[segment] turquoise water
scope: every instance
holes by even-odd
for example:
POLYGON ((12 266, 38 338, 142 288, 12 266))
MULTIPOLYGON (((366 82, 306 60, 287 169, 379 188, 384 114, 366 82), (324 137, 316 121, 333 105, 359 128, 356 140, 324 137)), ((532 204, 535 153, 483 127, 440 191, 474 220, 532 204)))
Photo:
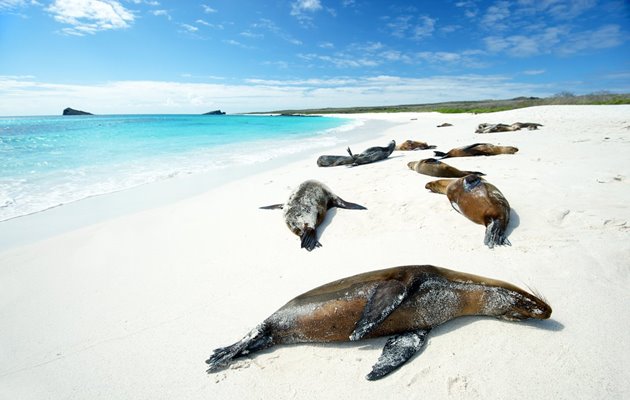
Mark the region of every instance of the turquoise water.
POLYGON ((23 117, 9 118, 0 116, 0 221, 35 212, 88 197, 108 193, 186 174, 214 171, 219 175, 223 169, 233 166, 260 163, 307 150, 330 146, 340 142, 339 133, 351 128, 349 119, 315 117, 163 115, 126 115, 121 116, 23 117))

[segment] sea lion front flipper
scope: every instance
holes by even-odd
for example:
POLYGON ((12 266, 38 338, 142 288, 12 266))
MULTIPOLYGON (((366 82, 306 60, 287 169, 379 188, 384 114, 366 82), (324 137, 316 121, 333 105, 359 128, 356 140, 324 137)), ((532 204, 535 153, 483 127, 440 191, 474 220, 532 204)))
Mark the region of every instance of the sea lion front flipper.
POLYGON ((484 244, 491 248, 492 248, 496 245, 504 245, 511 246, 511 242, 507 238, 505 234, 505 229, 502 228, 500 221, 495 219, 493 220, 487 225, 484 240, 484 244))
POLYGON ((369 297, 366 305, 361 317, 357 322, 354 330, 348 338, 352 341, 359 340, 371 331, 387 318, 405 298, 407 294, 407 286, 403 283, 397 280, 389 280, 378 283, 369 297))
POLYGON ((369 380, 376 380, 381 378, 395 370, 407 361, 422 348, 426 343, 426 339, 430 329, 419 330, 408 332, 389 338, 384 346, 382 354, 372 368, 372 370, 365 378, 369 380))
POLYGON ((328 207, 329 208, 335 207, 347 209, 364 210, 368 209, 367 208, 361 205, 354 203, 346 201, 337 196, 336 196, 330 200, 328 207))
POLYGON ((272 205, 259 207, 259 209, 282 209, 284 205, 285 204, 282 203, 278 204, 274 204, 272 205))

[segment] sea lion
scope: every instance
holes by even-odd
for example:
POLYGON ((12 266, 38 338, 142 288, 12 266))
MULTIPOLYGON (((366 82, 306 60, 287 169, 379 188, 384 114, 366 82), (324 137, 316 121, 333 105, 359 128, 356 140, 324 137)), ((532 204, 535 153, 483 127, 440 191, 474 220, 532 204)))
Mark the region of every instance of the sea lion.
POLYGON ((438 128, 443 127, 448 127, 453 126, 452 124, 448 123, 443 123, 437 126, 438 128))
POLYGON ((473 222, 486 226, 486 230, 484 242, 490 249, 497 245, 511 245, 506 236, 506 229, 509 222, 510 212, 510 206, 507 200, 497 188, 476 175, 469 175, 458 179, 448 185, 446 189, 446 194, 453 208, 473 222))
POLYGON ((446 192, 448 185, 455 181, 455 179, 438 179, 440 180, 436 180, 428 182, 425 186, 425 188, 432 192, 440 194, 446 194, 446 192))
POLYGON ((211 373, 227 367, 235 359, 276 345, 315 342, 344 342, 386 336, 393 336, 388 339, 378 360, 366 378, 370 380, 380 379, 402 365, 425 345, 428 333, 434 327, 461 316, 490 316, 509 321, 519 321, 527 319, 548 319, 553 311, 545 301, 511 284, 497 280, 428 265, 416 266, 403 266, 363 273, 326 284, 296 297, 266 319, 241 340, 230 346, 216 349, 206 362, 209 366, 206 372, 211 373))
POLYGON ((433 145, 429 145, 425 142, 417 141, 407 140, 401 144, 396 146, 394 150, 404 151, 423 150, 436 148, 437 147, 433 145))
POLYGON ((476 143, 474 144, 452 149, 445 153, 438 151, 434 151, 436 157, 441 157, 441 159, 448 158, 457 157, 480 156, 489 156, 501 154, 515 154, 520 149, 510 146, 499 146, 487 143, 476 143))
POLYGON ((321 243, 317 239, 316 229, 323 220, 328 210, 334 207, 363 210, 367 208, 360 205, 345 201, 336 195, 322 183, 314 180, 307 180, 299 185, 291 194, 286 204, 276 204, 259 208, 264 209, 283 209, 285 221, 290 230, 295 234, 301 238, 301 248, 311 251, 316 247, 321 247, 321 243))
POLYGON ((382 147, 376 146, 368 148, 359 154, 353 154, 349 146, 347 149, 349 156, 344 156, 324 155, 319 157, 316 164, 321 167, 325 167, 343 165, 347 165, 356 166, 371 163, 385 159, 394 151, 396 144, 394 140, 392 140, 387 147, 382 147))
POLYGON ((488 133, 501 132, 516 131, 526 127, 529 130, 537 130, 543 124, 533 123, 523 123, 517 122, 510 125, 500 123, 498 124, 483 123, 479 125, 475 133, 488 133))
POLYGON ((476 171, 461 171, 456 168, 433 158, 429 158, 414 162, 410 162, 407 164, 410 169, 422 174, 437 177, 449 177, 456 178, 463 177, 470 174, 485 175, 484 173, 476 171))

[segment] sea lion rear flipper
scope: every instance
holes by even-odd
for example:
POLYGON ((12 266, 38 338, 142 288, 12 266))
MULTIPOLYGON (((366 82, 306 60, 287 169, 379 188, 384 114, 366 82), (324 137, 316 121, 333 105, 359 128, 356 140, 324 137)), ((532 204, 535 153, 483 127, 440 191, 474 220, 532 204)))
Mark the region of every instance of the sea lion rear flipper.
POLYGON ((434 153, 436 157, 440 157, 444 158, 447 154, 443 152, 439 151, 434 151, 434 153))
POLYGON ((263 323, 254 329, 242 339, 231 346, 215 349, 209 359, 205 361, 208 366, 207 373, 212 373, 225 368, 231 363, 233 359, 238 358, 257 351, 273 346, 273 339, 268 333, 267 326, 263 323))
POLYGON ((301 248, 304 248, 310 252, 317 247, 322 247, 321 243, 317 239, 316 231, 314 228, 306 227, 303 231, 301 237, 301 248))
POLYGON ((371 372, 365 378, 369 380, 376 380, 381 378, 395 370, 407 361, 422 348, 426 343, 426 338, 431 329, 424 329, 420 330, 407 332, 388 339, 378 360, 374 365, 371 372))
POLYGON ((383 282, 378 283, 369 297, 361 317, 357 322, 354 329, 349 338, 352 341, 359 340, 374 329, 390 315, 400 304, 405 298, 407 294, 407 287, 404 283, 397 280, 388 280, 383 282))
POLYGON ((278 204, 274 204, 272 205, 259 207, 259 209, 283 209, 281 208, 285 205, 282 203, 278 204))

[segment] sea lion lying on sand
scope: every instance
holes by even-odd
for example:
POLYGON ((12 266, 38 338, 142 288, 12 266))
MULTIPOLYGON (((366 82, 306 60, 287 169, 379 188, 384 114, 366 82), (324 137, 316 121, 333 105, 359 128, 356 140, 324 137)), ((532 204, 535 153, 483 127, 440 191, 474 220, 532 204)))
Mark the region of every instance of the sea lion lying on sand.
MULTIPOLYGON (((506 229, 508 225, 510 216, 510 205, 502 193, 493 185, 476 175, 468 175, 446 184, 446 195, 454 209, 475 223, 486 226, 484 244, 491 248, 497 245, 511 245, 506 236, 506 229)), ((445 182, 433 184, 430 190, 438 192, 445 182)))
POLYGON ((510 125, 503 124, 501 123, 497 124, 483 123, 479 125, 475 133, 488 133, 499 132, 516 131, 525 128, 529 130, 537 130, 543 124, 533 123, 523 123, 517 122, 510 125))
POLYGON ((437 126, 438 128, 443 127, 448 127, 453 126, 452 124, 448 123, 443 123, 437 126))
POLYGON ((518 148, 510 146, 499 146, 487 143, 478 143, 470 145, 452 149, 445 153, 438 151, 434 151, 435 157, 441 157, 441 159, 448 158, 457 157, 480 156, 489 156, 501 154, 513 154, 518 152, 518 148))
POLYGON ((407 140, 401 144, 396 146, 394 150, 404 151, 423 150, 436 148, 437 147, 433 145, 429 145, 425 142, 417 141, 407 140))
POLYGON ((353 154, 349 147, 346 149, 350 156, 340 156, 324 155, 319 157, 316 164, 321 167, 326 167, 344 165, 349 165, 354 166, 372 163, 378 161, 385 159, 394 151, 396 144, 394 140, 392 140, 387 147, 381 147, 377 146, 368 148, 359 154, 353 154))
POLYGON ((437 177, 445 177, 456 178, 463 177, 470 174, 485 175, 484 173, 476 171, 461 171, 456 168, 433 158, 421 160, 420 161, 410 162, 407 164, 410 169, 422 174, 437 177))
POLYGON ((548 319, 553 311, 543 300, 511 284, 497 280, 428 265, 397 267, 360 274, 329 283, 307 292, 291 300, 233 345, 216 349, 206 362, 209 366, 207 372, 212 373, 227 367, 233 360, 276 345, 316 342, 345 342, 385 336, 390 336, 385 345, 382 354, 366 378, 370 380, 380 379, 402 365, 425 346, 430 329, 460 316, 490 316, 509 321, 519 321, 529 319, 548 319))
POLYGON ((290 230, 301 238, 301 247, 311 251, 316 247, 321 247, 321 243, 317 239, 316 229, 325 217, 326 213, 329 209, 334 207, 363 210, 367 208, 360 205, 345 201, 336 195, 322 183, 314 180, 307 180, 298 186, 291 194, 286 204, 276 204, 259 208, 264 209, 283 209, 285 221, 290 230))

